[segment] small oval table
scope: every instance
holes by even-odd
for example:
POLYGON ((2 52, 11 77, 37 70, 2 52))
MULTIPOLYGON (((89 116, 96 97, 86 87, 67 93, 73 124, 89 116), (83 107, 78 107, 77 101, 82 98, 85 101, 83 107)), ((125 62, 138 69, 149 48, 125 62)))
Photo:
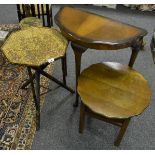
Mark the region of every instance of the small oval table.
MULTIPOLYGON (((55 19, 56 24, 58 25, 60 29, 63 34, 68 40, 72 42, 71 45, 73 49, 75 55, 76 75, 76 87, 77 89, 77 84, 78 76, 80 75, 81 61, 82 54, 89 48, 101 50, 113 50, 126 48, 130 47, 132 48, 132 52, 131 57, 129 62, 129 66, 132 67, 134 63, 138 53, 143 47, 143 38, 147 33, 147 31, 141 28, 126 24, 107 17, 98 15, 93 13, 84 11, 71 7, 66 6, 60 9, 58 13, 56 14, 55 19)), ((75 106, 79 105, 78 104, 78 95, 76 92, 76 101, 75 106)))
POLYGON ((77 89, 81 99, 80 118, 80 122, 79 131, 81 134, 84 128, 85 114, 87 114, 94 117, 105 121, 121 127, 119 134, 115 142, 116 147, 117 145, 118 147, 128 126, 131 117, 141 114, 148 105, 151 97, 151 91, 148 84, 147 80, 139 73, 130 67, 114 62, 105 62, 103 63, 93 64, 82 72, 78 80, 78 87, 77 89))

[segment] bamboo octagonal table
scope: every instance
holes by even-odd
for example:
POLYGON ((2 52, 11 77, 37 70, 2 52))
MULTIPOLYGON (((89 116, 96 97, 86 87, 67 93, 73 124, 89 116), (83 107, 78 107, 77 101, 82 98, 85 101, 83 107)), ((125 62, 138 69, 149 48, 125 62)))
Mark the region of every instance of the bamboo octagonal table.
MULTIPOLYGON (((71 41, 71 45, 75 55, 76 75, 76 89, 77 87, 77 81, 79 74, 80 76, 81 60, 82 54, 89 48, 93 49, 104 50, 113 50, 126 48, 131 47, 132 51, 131 57, 129 62, 129 66, 132 67, 134 63, 138 53, 143 47, 143 37, 147 34, 146 30, 130 25, 117 21, 113 19, 98 15, 93 13, 80 10, 72 7, 66 7, 68 6, 61 8, 55 17, 55 21, 61 30, 62 34, 70 41, 71 41)), ((75 106, 79 105, 78 104, 78 95, 76 92, 76 101, 75 106)))

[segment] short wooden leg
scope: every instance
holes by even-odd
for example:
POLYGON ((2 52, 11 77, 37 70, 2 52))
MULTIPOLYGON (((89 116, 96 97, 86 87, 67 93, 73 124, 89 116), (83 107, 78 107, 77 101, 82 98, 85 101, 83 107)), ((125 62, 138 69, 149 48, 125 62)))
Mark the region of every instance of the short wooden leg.
POLYGON ((137 49, 132 49, 132 52, 129 63, 129 67, 131 67, 132 68, 137 57, 139 51, 135 50, 137 49))
POLYGON ((66 59, 64 56, 62 59, 61 57, 62 68, 63 80, 63 84, 66 85, 66 76, 67 72, 66 69, 67 71, 66 65, 66 61, 65 63, 66 59))
POLYGON ((143 42, 143 38, 144 37, 140 38, 133 43, 132 48, 132 52, 131 57, 129 63, 129 67, 131 67, 132 68, 137 57, 138 53, 143 47, 144 43, 143 42))
POLYGON ((73 43, 71 43, 72 48, 74 52, 75 58, 75 65, 76 79, 76 100, 74 106, 75 107, 77 107, 78 106, 79 96, 77 92, 78 78, 80 74, 81 66, 81 61, 82 55, 87 49, 83 47, 77 45, 73 43))
MULTIPOLYGON (((35 75, 34 74, 30 77, 32 78, 28 78, 30 79, 26 81, 21 87, 21 89, 24 89, 32 82, 30 81, 35 79, 35 75)), ((49 65, 47 64, 43 65, 39 68, 42 69, 44 69, 49 65)), ((28 68, 30 67, 27 68, 28 70, 29 73, 29 69, 28 68)))
MULTIPOLYGON (((65 83, 63 83, 52 76, 50 75, 46 72, 40 69, 38 69, 40 73, 40 74, 53 81, 59 85, 72 93, 75 93, 75 91, 66 85, 63 84, 65 83)), ((34 68, 35 70, 37 69, 35 68, 34 68)))
MULTIPOLYGON (((30 80, 32 92, 35 105, 36 105, 37 101, 35 91, 33 80, 30 80)), ((33 73, 32 75, 31 68, 29 67, 27 67, 28 72, 29 76, 29 79, 32 79, 33 77, 33 73)))
POLYGON ((39 130, 40 128, 40 73, 37 69, 35 74, 36 86, 36 101, 37 99, 36 104, 36 129, 39 130))
POLYGON ((130 118, 125 120, 124 121, 121 128, 118 136, 115 142, 114 143, 115 146, 119 146, 121 142, 121 140, 122 140, 127 128, 130 121, 130 118))
POLYGON ((64 58, 64 62, 65 74, 67 77, 67 55, 65 53, 64 58))
POLYGON ((79 100, 79 96, 77 92, 78 78, 78 77, 80 74, 81 65, 81 61, 82 53, 78 52, 74 52, 75 54, 75 61, 76 75, 76 100, 74 106, 75 107, 79 106, 78 105, 79 100))
POLYGON ((80 112, 80 116, 79 127, 79 133, 83 133, 85 121, 85 105, 81 102, 80 112))

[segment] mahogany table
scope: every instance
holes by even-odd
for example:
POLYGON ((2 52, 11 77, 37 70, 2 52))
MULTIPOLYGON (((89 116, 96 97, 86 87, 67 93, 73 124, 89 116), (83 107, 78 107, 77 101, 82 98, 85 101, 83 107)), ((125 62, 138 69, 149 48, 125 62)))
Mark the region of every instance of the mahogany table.
POLYGON ((120 127, 120 130, 116 139, 114 143, 115 146, 119 146, 123 138, 132 117, 139 115, 148 107, 151 97, 151 92, 148 81, 144 77, 143 75, 132 68, 127 66, 128 65, 123 65, 117 62, 104 62, 100 63, 94 64, 87 68, 83 70, 78 79, 78 86, 77 90, 79 95, 80 95, 81 101, 80 113, 79 130, 80 133, 83 133, 84 128, 85 124, 85 116, 93 117, 100 120, 107 122, 120 127))
MULTIPOLYGON (((132 51, 131 57, 129 62, 129 66, 132 67, 136 59, 138 53, 143 47, 143 38, 147 33, 147 31, 141 28, 137 27, 124 23, 115 20, 107 17, 98 15, 90 12, 80 10, 80 9, 75 8, 66 6, 67 7, 62 7, 58 12, 55 17, 55 21, 56 23, 59 27, 63 35, 70 41, 71 41, 71 45, 75 55, 76 77, 76 89, 77 87, 77 81, 79 74, 80 76, 81 61, 82 55, 88 48, 100 50, 113 50, 126 48, 131 47, 132 51)), ((78 104, 78 94, 76 90, 76 101, 75 106, 79 105, 78 104)))

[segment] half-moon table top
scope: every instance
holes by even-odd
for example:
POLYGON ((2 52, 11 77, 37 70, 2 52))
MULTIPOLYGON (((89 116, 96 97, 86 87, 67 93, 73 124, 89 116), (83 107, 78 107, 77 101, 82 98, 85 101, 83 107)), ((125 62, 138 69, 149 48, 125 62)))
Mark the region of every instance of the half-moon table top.
POLYGON ((83 71, 79 77, 78 82, 78 87, 77 89, 83 103, 94 112, 103 116, 110 118, 125 119, 133 116, 138 115, 143 112, 145 108, 149 105, 151 94, 151 93, 147 80, 139 73, 126 65, 123 65, 119 63, 113 62, 106 62, 104 63, 100 63, 91 65, 91 66, 83 71))
POLYGON ((145 36, 147 34, 146 30, 130 25, 123 23, 107 17, 98 15, 93 13, 80 10, 76 8, 70 7, 64 7, 59 10, 55 17, 55 21, 57 25, 58 25, 62 32, 69 40, 73 41, 78 44, 88 47, 94 48, 101 49, 103 45, 108 46, 117 46, 121 48, 120 46, 130 46, 137 38, 145 36))
POLYGON ((68 42, 66 38, 57 30, 53 28, 41 27, 29 27, 31 28, 24 29, 14 32, 12 32, 5 42, 1 48, 4 54, 11 63, 23 65, 38 67, 55 59, 62 57, 66 53, 67 45, 68 47, 68 42))

